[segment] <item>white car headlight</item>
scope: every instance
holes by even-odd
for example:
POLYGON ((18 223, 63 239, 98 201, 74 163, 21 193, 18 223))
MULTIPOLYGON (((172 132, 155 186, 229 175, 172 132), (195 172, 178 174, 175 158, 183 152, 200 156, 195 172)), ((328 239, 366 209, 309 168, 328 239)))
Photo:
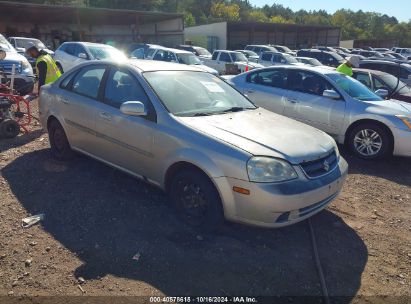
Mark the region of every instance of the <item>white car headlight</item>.
POLYGON ((402 115, 396 115, 397 119, 398 117, 411 131, 411 117, 406 116, 402 115))
POLYGON ((298 175, 292 166, 288 162, 284 160, 267 157, 252 157, 247 164, 247 169, 250 182, 255 182, 264 183, 285 181, 295 179, 299 176, 298 175))
POLYGON ((33 74, 33 70, 31 65, 30 64, 27 59, 26 60, 22 60, 21 62, 22 74, 28 75, 32 75, 33 74))

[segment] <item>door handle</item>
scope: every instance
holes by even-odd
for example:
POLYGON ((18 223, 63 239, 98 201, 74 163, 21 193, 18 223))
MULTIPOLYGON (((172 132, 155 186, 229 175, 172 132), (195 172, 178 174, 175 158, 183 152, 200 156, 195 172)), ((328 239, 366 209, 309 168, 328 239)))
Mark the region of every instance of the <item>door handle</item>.
POLYGON ((100 117, 101 117, 106 120, 111 121, 112 117, 111 115, 105 112, 100 112, 100 117))
POLYGON ((298 103, 300 102, 296 99, 292 98, 287 98, 288 101, 295 104, 298 103))
POLYGON ((256 91, 252 90, 246 90, 246 93, 254 93, 256 91))
POLYGON ((65 104, 69 104, 69 100, 66 98, 61 98, 61 101, 65 104))

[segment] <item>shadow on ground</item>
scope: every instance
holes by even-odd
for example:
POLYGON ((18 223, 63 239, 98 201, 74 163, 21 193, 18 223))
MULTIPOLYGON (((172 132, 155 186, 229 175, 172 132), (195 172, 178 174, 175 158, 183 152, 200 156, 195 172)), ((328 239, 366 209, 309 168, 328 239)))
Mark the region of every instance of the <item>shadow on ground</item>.
MULTIPOLYGON (((1 173, 8 182, 14 194, 22 205, 32 214, 44 212, 46 217, 43 223, 44 229, 63 245, 74 253, 83 261, 83 265, 75 270, 75 275, 90 279, 101 277, 107 274, 146 282, 168 295, 310 295, 321 296, 321 291, 318 275, 314 261, 307 222, 281 229, 266 230, 227 223, 217 235, 204 236, 204 240, 197 240, 197 234, 187 228, 176 219, 162 192, 100 163, 81 156, 68 163, 59 163, 52 160, 48 150, 40 150, 22 156, 4 168, 1 173), (131 258, 138 252, 142 255, 138 262, 131 258)), ((361 275, 367 261, 367 248, 359 236, 336 215, 327 210, 313 218, 313 225, 317 235, 320 254, 330 294, 347 296, 348 303, 360 288, 361 275)))
POLYGON ((349 170, 349 174, 362 174, 379 177, 399 184, 407 186, 411 186, 411 163, 410 158, 402 157, 391 157, 386 159, 378 160, 366 160, 360 159, 351 155, 345 147, 340 147, 340 152, 350 165, 349 170))

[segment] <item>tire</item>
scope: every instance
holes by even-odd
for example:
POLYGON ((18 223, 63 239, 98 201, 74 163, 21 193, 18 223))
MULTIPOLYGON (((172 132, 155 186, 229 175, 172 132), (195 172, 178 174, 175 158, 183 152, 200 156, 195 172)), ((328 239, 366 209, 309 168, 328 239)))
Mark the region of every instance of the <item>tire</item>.
POLYGON ((18 123, 15 120, 11 119, 4 119, 0 124, 0 137, 9 139, 14 138, 20 133, 20 127, 18 123))
POLYGON ((360 158, 367 159, 381 159, 390 156, 392 153, 392 149, 393 141, 391 136, 387 130, 383 127, 375 123, 369 122, 371 123, 364 123, 354 127, 349 134, 347 143, 350 150, 354 155, 360 158))
POLYGON ((220 225, 224 222, 224 215, 220 197, 215 187, 208 177, 205 174, 198 170, 192 169, 184 169, 177 173, 172 180, 169 195, 180 218, 187 224, 196 229, 207 232, 211 232, 217 230, 220 225))
POLYGON ((56 119, 50 122, 48 130, 51 149, 53 156, 58 160, 64 161, 68 160, 72 158, 74 154, 71 148, 64 130, 60 123, 56 119))

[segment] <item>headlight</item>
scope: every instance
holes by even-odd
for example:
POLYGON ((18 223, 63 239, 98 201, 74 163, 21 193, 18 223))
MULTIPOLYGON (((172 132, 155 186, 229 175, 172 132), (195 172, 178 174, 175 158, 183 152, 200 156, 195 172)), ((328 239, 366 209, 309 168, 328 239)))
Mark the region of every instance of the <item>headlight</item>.
POLYGON ((252 157, 248 162, 247 167, 248 175, 250 181, 264 183, 285 181, 294 179, 298 177, 297 173, 291 165, 287 161, 268 157, 252 157))
POLYGON ((398 117, 411 131, 411 117, 409 117, 401 115, 396 115, 397 119, 398 117))

